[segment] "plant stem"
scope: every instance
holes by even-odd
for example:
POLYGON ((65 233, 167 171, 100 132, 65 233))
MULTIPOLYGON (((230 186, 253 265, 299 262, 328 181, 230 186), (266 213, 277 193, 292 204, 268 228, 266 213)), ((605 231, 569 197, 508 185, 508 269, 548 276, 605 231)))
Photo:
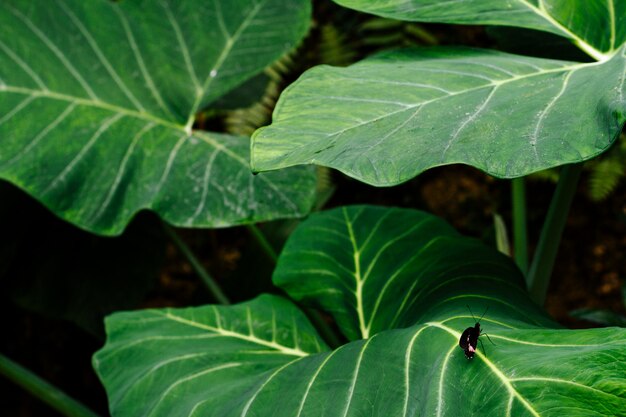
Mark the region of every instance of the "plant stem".
POLYGON ((250 224, 246 226, 257 241, 263 250, 273 263, 275 265, 277 262, 278 256, 275 250, 265 236, 255 224, 250 224))
POLYGON ((521 177, 512 180, 512 184, 513 232, 514 257, 516 262, 522 273, 526 276, 528 272, 528 249, 527 226, 526 204, 525 185, 525 179, 521 177))
POLYGON ((328 344, 333 350, 339 347, 343 344, 338 336, 328 323, 324 319, 322 315, 316 310, 308 307, 304 307, 307 314, 314 326, 320 333, 322 337, 328 344))
POLYGON ((567 219, 570 206, 574 196, 582 169, 582 163, 562 166, 558 183, 550 205, 546 219, 542 228, 540 237, 527 279, 531 296, 535 301, 542 305, 545 301, 547 291, 563 230, 567 219))
POLYGON ((163 222, 164 229, 166 233, 171 239, 180 252, 186 257, 194 270, 202 280, 210 292, 219 303, 225 305, 229 305, 230 301, 226 295, 223 292, 219 286, 202 265, 187 245, 180 237, 173 228, 163 222))
MULTIPOLYGON (((309 318, 322 337, 333 349, 342 345, 343 344, 333 328, 324 320, 322 316, 317 310, 301 305, 300 306, 306 313, 309 318)), ((255 224, 250 224, 246 226, 271 261, 275 265, 278 259, 278 256, 275 250, 263 233, 255 224)))
POLYGON ((63 415, 69 417, 98 417, 100 416, 79 402, 75 400, 56 387, 45 381, 35 374, 0 353, 0 374, 4 375, 10 380, 20 386, 33 395, 63 415))

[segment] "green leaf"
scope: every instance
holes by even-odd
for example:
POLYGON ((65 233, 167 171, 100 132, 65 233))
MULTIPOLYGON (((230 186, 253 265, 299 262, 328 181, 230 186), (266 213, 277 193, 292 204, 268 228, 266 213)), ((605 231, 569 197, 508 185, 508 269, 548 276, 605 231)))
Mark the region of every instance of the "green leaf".
MULTIPOLYGON (((437 283, 457 285, 466 290, 468 284, 487 295, 490 287, 498 287, 498 298, 505 299, 518 297, 524 287, 524 280, 519 270, 508 258, 473 239, 462 237, 444 221, 434 216, 419 211, 360 206, 331 210, 323 215, 313 216, 294 232, 283 250, 273 278, 275 284, 285 290, 292 298, 331 313, 346 336, 351 340, 366 338, 387 329, 409 326, 436 302, 426 305, 419 301, 432 297, 437 283), (432 285, 431 293, 423 291, 432 285)), ((526 299, 517 301, 524 311, 539 311, 533 303, 526 299)), ((538 323, 552 325, 544 319, 538 323)), ((509 315, 509 323, 515 318, 509 315)))
POLYGON ((618 135, 626 118, 626 47, 607 62, 586 64, 526 57, 487 50, 455 48, 412 49, 388 52, 365 60, 348 68, 317 67, 307 72, 283 93, 275 111, 272 125, 257 130, 253 137, 252 166, 257 172, 300 164, 319 164, 332 167, 367 183, 384 186, 401 183, 432 167, 456 163, 471 165, 495 176, 507 178, 518 177, 547 168, 592 158, 607 149, 618 135))
POLYGON ((270 374, 301 359, 328 349, 303 313, 288 301, 276 296, 265 295, 249 302, 230 307, 212 306, 182 309, 148 310, 130 313, 117 313, 106 320, 108 344, 94 356, 94 365, 100 377, 109 387, 110 407, 113 415, 128 416, 171 416, 174 411, 181 416, 213 415, 218 416, 235 415, 231 409, 245 407, 255 390, 262 388, 263 381, 270 374))
POLYGON ((306 0, 169 1, 56 0, 37 5, 29 0, 9 0, 0 4, 0 22, 4 35, 0 42, 0 175, 33 195, 58 215, 89 231, 117 235, 139 209, 152 209, 169 222, 181 226, 217 227, 280 217, 299 216, 307 212, 313 201, 314 174, 308 169, 255 177, 249 173, 249 139, 192 130, 196 112, 254 75, 294 45, 303 36, 309 23, 310 5, 306 0), (281 188, 285 182, 294 183, 294 188, 281 188))
POLYGON ((474 25, 478 24, 512 26, 534 29, 550 32, 569 38, 588 53, 598 59, 613 54, 626 40, 626 0, 591 1, 587 0, 453 0, 449 1, 433 0, 335 0, 338 4, 366 12, 402 20, 429 22, 441 22, 474 25))
POLYGON ((292 303, 277 296, 262 296, 249 302, 229 307, 211 306, 177 310, 169 309, 115 314, 107 319, 108 342, 94 357, 94 364, 107 390, 113 417, 168 416, 200 417, 303 416, 350 417, 504 415, 544 417, 560 416, 626 416, 626 329, 564 330, 552 321, 528 298, 520 274, 511 260, 476 240, 463 237, 435 217, 417 211, 360 206, 348 207, 313 215, 292 235, 281 258, 275 280, 289 292, 311 304, 327 307, 345 333, 358 337, 359 285, 366 319, 373 319, 368 339, 353 341, 331 352, 308 321, 292 303), (485 313, 480 323, 495 345, 484 338, 473 361, 468 361, 458 345, 461 332, 475 323, 466 305, 477 314, 485 313), (398 310, 401 318, 391 323, 398 310), (379 310, 373 309, 379 299, 379 310))

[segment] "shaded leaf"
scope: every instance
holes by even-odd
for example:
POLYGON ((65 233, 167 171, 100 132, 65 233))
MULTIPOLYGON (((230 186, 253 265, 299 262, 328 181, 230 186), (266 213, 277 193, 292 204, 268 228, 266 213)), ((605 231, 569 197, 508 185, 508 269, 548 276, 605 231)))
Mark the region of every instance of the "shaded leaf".
POLYGON ((435 0, 384 0, 380 1, 362 0, 335 0, 338 4, 366 12, 397 19, 430 22, 440 22, 475 25, 479 24, 513 26, 536 29, 553 33, 569 38, 591 55, 597 58, 611 54, 626 41, 626 0, 593 1, 583 0, 454 0, 447 1, 435 0))
POLYGON ((152 310, 130 313, 117 313, 107 320, 106 325, 110 343, 94 357, 94 364, 100 378, 116 387, 108 392, 112 415, 147 415, 160 416, 171 415, 174 409, 178 415, 231 415, 233 408, 245 407, 254 391, 263 387, 263 380, 273 373, 307 356, 327 349, 304 314, 289 302, 276 296, 264 295, 253 301, 230 307, 208 306, 199 308, 152 310), (244 396, 242 391, 251 391, 244 396))

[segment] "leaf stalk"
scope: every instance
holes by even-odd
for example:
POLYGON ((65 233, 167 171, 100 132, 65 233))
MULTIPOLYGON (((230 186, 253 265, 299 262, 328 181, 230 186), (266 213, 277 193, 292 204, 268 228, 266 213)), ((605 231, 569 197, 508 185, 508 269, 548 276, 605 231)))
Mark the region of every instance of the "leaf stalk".
POLYGON ((67 417, 100 417, 100 416, 50 383, 44 380, 32 372, 0 353, 0 373, 16 384, 23 388, 31 394, 57 411, 61 414, 67 417))
POLYGON ((254 224, 248 224, 246 227, 256 240, 258 244, 274 265, 277 263, 278 257, 277 252, 265 236, 258 227, 254 224))
POLYGON ((230 300, 225 294, 217 283, 200 262, 185 242, 180 237, 173 228, 163 222, 163 226, 165 231, 177 248, 187 259, 190 264, 206 286, 209 291, 220 304, 225 305, 231 304, 230 300))
MULTIPOLYGON (((329 345, 333 349, 342 345, 340 338, 334 330, 324 319, 321 313, 312 308, 298 304, 306 313, 308 317, 323 338, 329 345)), ((275 266, 278 259, 278 255, 274 248, 261 230, 254 224, 250 224, 246 226, 250 232, 265 253, 275 266)))
POLYGON ((530 294, 535 301, 542 306, 545 301, 550 279, 561 239, 562 233, 567 219, 570 206, 576 191, 583 164, 579 163, 562 166, 559 180, 548 211, 546 219, 542 228, 538 245, 529 272, 527 280, 530 294))
POLYGON ((517 264, 525 277, 528 273, 528 247, 527 224, 526 202, 525 183, 525 179, 521 177, 512 180, 512 204, 514 257, 517 264))

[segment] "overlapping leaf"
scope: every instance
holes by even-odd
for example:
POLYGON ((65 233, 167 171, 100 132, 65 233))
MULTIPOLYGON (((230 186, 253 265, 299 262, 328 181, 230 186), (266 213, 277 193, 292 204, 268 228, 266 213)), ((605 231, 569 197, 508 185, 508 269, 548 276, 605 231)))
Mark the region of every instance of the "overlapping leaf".
POLYGON ((267 295, 250 302, 231 307, 210 306, 177 310, 149 310, 133 313, 118 313, 108 319, 106 325, 109 342, 94 358, 95 369, 107 386, 112 414, 122 416, 171 416, 174 411, 181 416, 234 415, 236 409, 249 408, 257 390, 262 389, 268 376, 309 355, 328 350, 304 314, 289 302, 281 298, 267 295))
MULTIPOLYGON (((412 210, 358 206, 329 211, 323 216, 315 216, 298 228, 284 249, 273 278, 275 284, 286 290, 291 297, 332 313, 347 337, 351 340, 366 338, 384 330, 412 325, 426 314, 429 320, 439 317, 430 311, 434 303, 423 304, 423 299, 435 299, 438 293, 449 294, 457 286, 474 289, 485 295, 496 285, 498 297, 504 299, 514 298, 522 292, 523 278, 516 266, 503 256, 471 239, 463 238, 441 219, 425 213, 412 210)), ((533 303, 524 301, 524 312, 519 311, 519 319, 523 322, 527 321, 527 311, 538 311, 533 303)), ((515 320, 515 314, 509 314, 508 322, 515 320)))
POLYGON ((273 124, 257 131, 253 138, 252 168, 260 171, 302 164, 320 164, 332 167, 365 182, 378 185, 394 185, 407 180, 431 167, 455 163, 469 164, 498 177, 517 177, 546 168, 588 159, 606 150, 617 137, 626 118, 625 80, 626 64, 625 49, 603 64, 586 64, 531 58, 484 50, 436 48, 395 51, 371 58, 345 69, 321 66, 307 72, 283 94, 274 114, 273 124))
POLYGON ((174 224, 192 226, 221 226, 306 213, 312 203, 314 179, 311 171, 300 170, 253 178, 249 172, 247 138, 192 131, 196 112, 255 74, 291 47, 304 33, 309 22, 310 4, 305 0, 170 1, 127 0, 116 3, 105 0, 61 0, 47 1, 11 0, 0 3, 0 141, 0 176, 28 191, 62 217, 94 232, 118 234, 137 211, 150 208, 174 224), (294 187, 281 187, 287 181, 294 187))
POLYGON ((594 57, 599 58, 612 54, 622 44, 626 41, 626 0, 591 1, 587 0, 399 0, 374 1, 370 0, 334 0, 341 5, 374 14, 404 20, 469 24, 480 24, 514 26, 541 30, 554 33, 569 38, 594 57))
POLYGON ((115 314, 107 320, 108 342, 93 360, 109 394, 113 417, 160 416, 290 416, 448 416, 492 414, 518 416, 626 416, 626 331, 618 328, 566 331, 551 321, 528 299, 520 275, 510 260, 476 241, 459 236, 441 221, 421 212, 367 207, 349 207, 311 216, 291 238, 275 278, 292 295, 327 308, 346 334, 358 336, 359 298, 359 271, 371 271, 361 289, 365 318, 374 320, 367 339, 353 341, 331 352, 303 315, 289 301, 270 295, 232 307, 208 307, 115 314), (474 323, 466 305, 481 313, 489 307, 481 323, 495 345, 485 342, 472 362, 467 360, 458 345, 461 331, 474 323), (400 319, 392 323, 395 312, 400 311, 400 319), (380 309, 372 313, 378 299, 380 309))
POLYGON ((592 2, 532 1, 450 1, 388 0, 384 1, 347 0, 340 2, 357 9, 408 20, 508 24, 546 30, 570 37, 586 52, 597 59, 597 63, 581 63, 535 58, 477 49, 439 48, 388 52, 343 69, 320 66, 308 71, 282 95, 275 111, 272 125, 257 131, 253 137, 252 169, 262 171, 302 164, 318 164, 332 167, 367 183, 384 186, 401 183, 432 167, 456 163, 469 164, 497 177, 514 178, 555 166, 587 160, 603 152, 613 143, 626 119, 626 28, 626 1, 592 2))

